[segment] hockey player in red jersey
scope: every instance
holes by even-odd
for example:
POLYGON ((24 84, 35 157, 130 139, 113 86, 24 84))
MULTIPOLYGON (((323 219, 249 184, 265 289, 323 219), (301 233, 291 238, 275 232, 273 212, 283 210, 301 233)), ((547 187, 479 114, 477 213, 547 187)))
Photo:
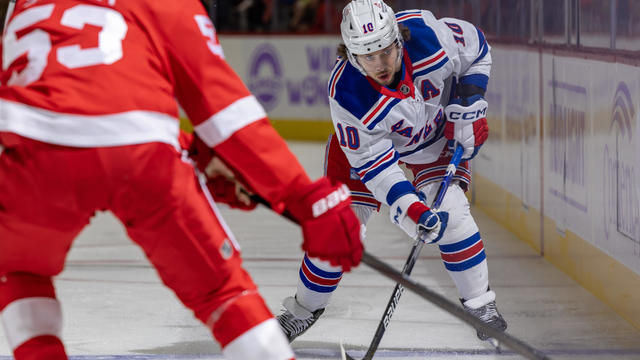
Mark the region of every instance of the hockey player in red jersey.
MULTIPOLYGON (((51 278, 60 273, 73 240, 97 211, 110 210, 124 225, 130 238, 142 248, 162 280, 212 333, 227 359, 285 360, 295 358, 290 346, 246 271, 242 268, 239 246, 221 218, 203 181, 199 181, 193 163, 206 166, 212 155, 202 151, 189 160, 179 143, 178 102, 193 122, 196 136, 226 164, 247 189, 265 199, 277 212, 288 211, 302 225, 304 250, 346 270, 358 264, 362 253, 358 220, 349 205, 348 189, 325 178, 312 182, 287 146, 270 125, 263 109, 226 62, 213 25, 198 0, 38 0, 18 0, 5 26, 1 47, 3 64, 0 74, 0 143, 4 149, 0 156, 0 312, 7 339, 16 360, 67 360, 61 337, 61 310, 51 278)), ((235 201, 232 193, 225 194, 227 201, 235 201)))
MULTIPOLYGON (((482 32, 467 21, 450 18, 436 19, 429 10, 407 10, 396 13, 381 0, 353 0, 344 7, 341 28, 343 43, 338 48, 339 57, 328 81, 329 102, 335 133, 331 138, 325 158, 327 176, 348 184, 352 194, 352 205, 364 227, 373 212, 383 203, 389 206, 390 219, 413 239, 436 243, 445 267, 456 286, 465 310, 503 332, 508 325, 497 309, 494 290, 490 290, 486 257, 480 232, 472 216, 464 193, 470 180, 468 160, 474 157, 488 136, 486 115, 487 103, 483 97, 487 86, 491 65, 490 48, 482 32), (437 213, 427 207, 433 200, 451 157, 450 150, 458 142, 464 150, 461 163, 437 213), (408 180, 401 166, 402 162, 413 174, 413 181, 408 180)), ((307 253, 302 262, 296 294, 283 301, 285 311, 277 317, 289 339, 293 340, 314 324, 323 311, 342 276, 340 269, 307 253)), ((481 341, 488 338, 485 333, 476 332, 481 341)))

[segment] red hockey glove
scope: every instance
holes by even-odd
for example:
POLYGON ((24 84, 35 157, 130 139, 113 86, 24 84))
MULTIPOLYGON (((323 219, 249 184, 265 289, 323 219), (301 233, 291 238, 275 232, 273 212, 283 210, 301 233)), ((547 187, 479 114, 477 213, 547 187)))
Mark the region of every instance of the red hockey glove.
POLYGON ((463 146, 464 150, 462 161, 470 160, 477 154, 480 148, 487 138, 489 130, 486 117, 487 103, 480 95, 474 95, 467 98, 457 98, 452 100, 450 104, 445 107, 445 112, 447 119, 444 134, 448 141, 449 149, 453 152, 457 142, 463 146))
MULTIPOLYGON (((230 207, 248 211, 256 208, 257 203, 251 200, 250 196, 251 194, 233 172, 219 157, 215 156, 215 152, 210 148, 197 136, 193 136, 193 138, 189 145, 189 155, 196 164, 197 168, 205 174, 207 178, 206 185, 215 201, 229 205, 230 207)), ((185 141, 191 140, 187 137, 182 135, 181 140, 181 145, 184 146, 185 141)))
POLYGON ((240 184, 238 181, 231 180, 225 176, 219 175, 212 178, 208 178, 206 185, 215 201, 220 203, 224 203, 230 206, 230 207, 247 211, 255 209, 257 205, 257 203, 251 200, 250 195, 240 184))
POLYGON ((302 228, 304 240, 301 248, 307 252, 309 256, 327 260, 334 266, 342 266, 343 271, 348 271, 359 264, 363 253, 363 246, 361 242, 359 221, 350 207, 350 190, 344 185, 339 183, 333 184, 326 178, 322 178, 316 182, 295 190, 295 195, 288 197, 285 201, 286 210, 298 221, 302 228))

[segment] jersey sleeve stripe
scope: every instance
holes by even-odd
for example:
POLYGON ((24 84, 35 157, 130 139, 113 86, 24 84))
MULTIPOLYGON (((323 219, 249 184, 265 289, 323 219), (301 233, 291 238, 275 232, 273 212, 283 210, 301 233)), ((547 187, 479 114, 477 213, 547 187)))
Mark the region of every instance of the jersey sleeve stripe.
POLYGON ((395 14, 396 18, 409 14, 421 14, 422 12, 422 10, 416 9, 412 9, 408 10, 405 10, 399 11, 395 14))
POLYGON ((396 151, 392 148, 391 148, 386 152, 372 165, 359 171, 358 170, 358 175, 361 179, 363 183, 366 183, 391 165, 396 163, 398 159, 398 155, 396 151))
POLYGON ((377 114, 375 119, 367 126, 367 129, 371 130, 380 122, 385 119, 385 118, 395 105, 399 103, 402 99, 394 98, 393 99, 382 111, 381 111, 377 114))
POLYGON ((424 70, 416 70, 414 67, 413 76, 416 77, 426 75, 441 68, 442 67, 449 61, 449 57, 445 56, 441 58, 441 60, 434 65, 431 66, 423 69, 424 70))
POLYGON ((79 147, 115 146, 154 142, 166 143, 178 148, 179 120, 175 117, 164 113, 140 110, 104 115, 80 115, 55 112, 10 101, 0 99, 0 107, 3 115, 0 119, 0 131, 9 131, 30 138, 52 144, 79 147))
POLYGON ((486 41, 486 39, 483 33, 480 29, 476 28, 478 37, 479 45, 479 54, 472 64, 474 64, 481 60, 481 59, 485 57, 489 50, 489 47, 486 41))
POLYGON ((212 116, 208 119, 193 128, 198 135, 208 146, 213 147, 223 142, 235 132, 252 123, 266 117, 265 111, 254 96, 250 95, 236 101, 212 116))
POLYGON ((343 60, 343 63, 339 66, 337 70, 333 72, 329 82, 329 97, 333 98, 335 95, 335 88, 338 81, 343 71, 346 66, 347 62, 346 60, 343 60))
POLYGON ((386 161, 379 164, 374 168, 370 169, 362 178, 363 183, 367 184, 366 183, 375 177, 383 171, 392 165, 397 163, 398 159, 398 155, 395 151, 391 154, 394 155, 386 161))
POLYGON ((446 56, 444 49, 441 49, 441 50, 426 58, 422 60, 418 61, 413 64, 413 72, 419 71, 421 69, 430 65, 439 60, 444 56, 446 56))
POLYGON ((416 190, 412 184, 408 181, 400 181, 392 186, 387 194, 386 199, 387 204, 391 205, 399 198, 404 195, 412 193, 415 193, 416 190))
POLYGON ((416 13, 418 14, 412 13, 408 14, 404 14, 400 16, 397 16, 397 21, 400 22, 410 19, 417 18, 422 18, 422 17, 421 13, 416 13))
POLYGON ((359 177, 362 179, 363 175, 368 171, 374 168, 380 164, 381 163, 387 160, 393 155, 394 151, 393 146, 386 151, 375 159, 369 162, 363 166, 359 168, 355 168, 356 171, 359 177))
POLYGON ((373 119, 377 114, 380 110, 384 108, 384 105, 392 98, 385 96, 383 96, 378 103, 368 115, 364 118, 363 123, 365 125, 373 119))
POLYGON ((422 11, 420 10, 403 10, 405 11, 400 11, 395 14, 397 22, 398 21, 402 21, 408 17, 406 16, 411 16, 415 17, 416 16, 421 17, 422 15, 422 11))
POLYGON ((462 84, 466 84, 475 85, 482 88, 483 89, 487 89, 488 81, 488 76, 483 74, 470 74, 472 75, 468 75, 461 77, 459 83, 462 84))

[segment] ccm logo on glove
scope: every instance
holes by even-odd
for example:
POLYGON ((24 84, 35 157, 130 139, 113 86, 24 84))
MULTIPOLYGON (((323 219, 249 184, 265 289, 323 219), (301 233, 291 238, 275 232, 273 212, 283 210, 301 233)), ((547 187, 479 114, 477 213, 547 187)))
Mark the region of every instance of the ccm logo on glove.
POLYGON ((453 111, 449 112, 448 117, 449 115, 449 120, 453 121, 457 120, 474 121, 486 117, 487 106, 485 106, 481 109, 476 111, 464 112, 459 112, 453 111))
POLYGON ((447 120, 445 126, 444 135, 448 140, 447 144, 450 150, 453 152, 458 142, 464 149, 462 161, 470 160, 477 154, 480 148, 487 138, 489 129, 486 118, 488 103, 479 95, 474 95, 468 98, 459 98, 453 99, 449 105, 445 107, 445 113, 447 120))
POLYGON ((331 193, 325 197, 313 203, 312 208, 312 214, 315 219, 325 213, 350 197, 350 191, 346 185, 342 184, 341 186, 331 193))

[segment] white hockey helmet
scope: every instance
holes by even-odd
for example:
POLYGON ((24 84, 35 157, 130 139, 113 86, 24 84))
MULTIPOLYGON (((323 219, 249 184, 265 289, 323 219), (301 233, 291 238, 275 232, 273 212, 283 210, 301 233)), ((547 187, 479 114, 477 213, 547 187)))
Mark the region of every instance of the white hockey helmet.
POLYGON ((364 73, 364 71, 355 59, 355 55, 368 54, 385 48, 397 41, 401 46, 402 40, 395 16, 394 11, 381 0, 352 0, 343 10, 343 15, 341 25, 341 34, 346 47, 349 60, 357 69, 364 73))

